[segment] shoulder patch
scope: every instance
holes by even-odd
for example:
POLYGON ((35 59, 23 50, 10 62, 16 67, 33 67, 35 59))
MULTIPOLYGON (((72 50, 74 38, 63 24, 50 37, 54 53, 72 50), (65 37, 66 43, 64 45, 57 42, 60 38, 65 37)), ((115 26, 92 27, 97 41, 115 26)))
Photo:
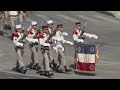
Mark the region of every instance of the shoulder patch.
POLYGON ((28 31, 28 34, 32 34, 30 35, 35 34, 31 31, 28 31))
POLYGON ((40 33, 39 38, 44 38, 43 34, 41 34, 40 33))
POLYGON ((73 34, 77 35, 79 33, 75 30, 74 29, 73 34))
POLYGON ((14 33, 14 37, 18 37, 17 38, 20 36, 16 33, 14 33))

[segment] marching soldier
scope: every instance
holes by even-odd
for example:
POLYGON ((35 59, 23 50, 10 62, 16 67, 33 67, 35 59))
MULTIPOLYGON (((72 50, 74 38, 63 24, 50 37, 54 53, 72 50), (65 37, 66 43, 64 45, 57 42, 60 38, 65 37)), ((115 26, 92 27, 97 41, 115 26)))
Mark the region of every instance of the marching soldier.
POLYGON ((47 26, 42 26, 43 32, 44 33, 39 36, 39 40, 41 47, 41 52, 43 56, 43 61, 44 71, 43 75, 44 73, 44 75, 50 77, 48 76, 53 76, 54 75, 50 70, 49 60, 50 52, 49 54, 50 47, 50 43, 46 42, 46 41, 49 36, 49 31, 47 26))
POLYGON ((27 70, 24 65, 23 60, 24 48, 25 40, 21 40, 21 39, 24 35, 25 34, 21 33, 21 25, 16 25, 16 30, 14 34, 13 40, 14 46, 15 44, 15 49, 17 56, 16 69, 18 72, 25 74, 27 70))
MULTIPOLYGON (((86 36, 90 38, 92 38, 92 37, 96 39, 99 37, 94 34, 90 34, 85 32, 85 30, 81 29, 81 22, 76 22, 75 25, 76 25, 76 29, 74 30, 73 31, 73 36, 74 44, 75 54, 74 59, 75 57, 75 62, 74 62, 76 65, 77 55, 77 43, 81 42, 82 44, 84 41, 85 37, 83 36, 86 36)), ((84 28, 85 28, 85 27, 84 26, 84 28)))
MULTIPOLYGON (((53 41, 51 37, 51 42, 52 42, 50 46, 49 53, 50 66, 51 68, 55 68, 56 66, 55 60, 54 59, 52 55, 52 45, 53 41)), ((49 34, 52 34, 54 30, 53 24, 53 20, 48 20, 47 23, 48 28, 49 32, 49 34)))
POLYGON ((18 11, 8 11, 8 13, 10 20, 11 25, 12 35, 12 37, 15 29, 15 26, 18 20, 18 13, 19 15, 18 11))
POLYGON ((37 28, 37 23, 38 22, 34 21, 31 23, 32 25, 30 29, 29 31, 28 29, 28 33, 27 40, 28 40, 31 51, 31 60, 32 60, 30 64, 30 68, 36 70, 41 69, 40 65, 39 67, 38 59, 38 55, 37 57, 38 53, 38 36, 40 33, 40 32, 37 28))
POLYGON ((67 43, 68 44, 73 45, 73 43, 64 39, 63 32, 63 25, 62 24, 58 24, 57 26, 57 30, 55 35, 56 36, 52 37, 55 41, 54 43, 56 43, 53 45, 56 45, 52 48, 57 52, 58 56, 58 61, 56 69, 56 71, 60 73, 64 73, 64 71, 60 68, 64 67, 66 73, 67 72, 71 71, 71 69, 68 69, 65 58, 64 51, 65 48, 64 48, 63 44, 67 43))

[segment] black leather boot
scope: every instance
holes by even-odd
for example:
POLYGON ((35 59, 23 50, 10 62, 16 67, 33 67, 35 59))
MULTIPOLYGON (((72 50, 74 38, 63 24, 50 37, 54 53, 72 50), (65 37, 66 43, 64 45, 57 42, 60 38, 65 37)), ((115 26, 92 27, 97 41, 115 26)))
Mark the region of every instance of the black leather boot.
POLYGON ((67 68, 67 66, 64 66, 65 70, 65 72, 69 72, 73 70, 67 68))
POLYGON ((27 70, 25 67, 20 67, 22 68, 18 68, 17 71, 21 73, 26 74, 27 70))
POLYGON ((27 66, 25 66, 29 69, 33 69, 33 63, 31 63, 27 66))
POLYGON ((54 61, 54 60, 50 63, 49 64, 50 68, 54 68, 52 69, 56 68, 57 65, 54 61))
POLYGON ((38 63, 37 64, 33 64, 33 65, 32 69, 37 70, 41 69, 41 68, 38 63))
POLYGON ((56 71, 56 72, 60 73, 64 73, 65 72, 61 69, 59 68, 61 67, 57 66, 56 71))
POLYGON ((53 67, 54 69, 55 67, 56 69, 57 65, 54 60, 52 61, 53 67))
POLYGON ((1 31, 0 30, 0 35, 4 36, 3 35, 5 34, 1 31))
POLYGON ((54 75, 55 74, 49 71, 44 71, 44 75, 48 77, 49 77, 54 75))

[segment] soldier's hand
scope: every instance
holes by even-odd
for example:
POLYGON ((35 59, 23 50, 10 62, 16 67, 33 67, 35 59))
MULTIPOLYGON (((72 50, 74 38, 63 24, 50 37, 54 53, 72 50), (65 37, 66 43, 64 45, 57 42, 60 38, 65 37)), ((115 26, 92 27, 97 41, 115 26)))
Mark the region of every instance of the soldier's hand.
POLYGON ((95 37, 93 38, 98 39, 98 36, 96 35, 93 36, 95 37))
POLYGON ((82 42, 83 44, 84 40, 82 39, 78 39, 78 42, 82 42))

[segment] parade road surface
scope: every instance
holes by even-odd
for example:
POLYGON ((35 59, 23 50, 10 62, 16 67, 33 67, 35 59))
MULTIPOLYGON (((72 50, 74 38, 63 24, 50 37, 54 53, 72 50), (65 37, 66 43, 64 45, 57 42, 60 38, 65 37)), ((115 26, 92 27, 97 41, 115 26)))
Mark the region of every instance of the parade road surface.
MULTIPOLYGON (((73 41, 72 34, 73 29, 75 29, 75 25, 74 22, 81 21, 83 26, 87 21, 86 32, 93 34, 91 33, 98 35, 99 38, 97 40, 92 38, 91 39, 87 38, 86 37, 85 42, 93 44, 99 45, 100 60, 96 63, 96 74, 94 75, 88 75, 80 74, 75 72, 75 68, 73 64, 74 62, 74 47, 69 45, 65 45, 65 56, 67 63, 67 64, 72 70, 73 71, 68 74, 62 74, 54 72, 54 76, 51 78, 56 79, 116 79, 120 78, 120 53, 120 42, 119 38, 120 30, 120 20, 117 19, 111 16, 106 15, 98 12, 92 11, 33 11, 32 14, 29 12, 28 13, 26 28, 28 28, 30 24, 31 21, 38 21, 39 24, 43 21, 50 19, 54 20, 55 26, 57 22, 58 23, 62 23, 64 26, 64 31, 68 33, 70 35, 64 38, 67 40, 73 41)), ((13 42, 8 38, 6 38, 6 34, 3 38, 3 36, 0 36, 0 78, 3 79, 49 79, 48 77, 42 76, 34 70, 28 70, 26 74, 26 75, 21 74, 14 71, 11 69, 15 66, 16 60, 16 54, 14 48, 13 42)), ((31 55, 30 57, 31 53, 28 42, 27 44, 26 42, 24 57, 23 57, 25 65, 27 65, 30 63, 31 55)), ((38 57, 39 59, 40 64, 41 64, 42 58, 42 56, 39 49, 38 57)), ((56 61, 57 57, 57 54, 54 52, 52 53, 56 61)), ((9 30, 5 30, 5 32, 10 33, 10 31, 9 30)))

